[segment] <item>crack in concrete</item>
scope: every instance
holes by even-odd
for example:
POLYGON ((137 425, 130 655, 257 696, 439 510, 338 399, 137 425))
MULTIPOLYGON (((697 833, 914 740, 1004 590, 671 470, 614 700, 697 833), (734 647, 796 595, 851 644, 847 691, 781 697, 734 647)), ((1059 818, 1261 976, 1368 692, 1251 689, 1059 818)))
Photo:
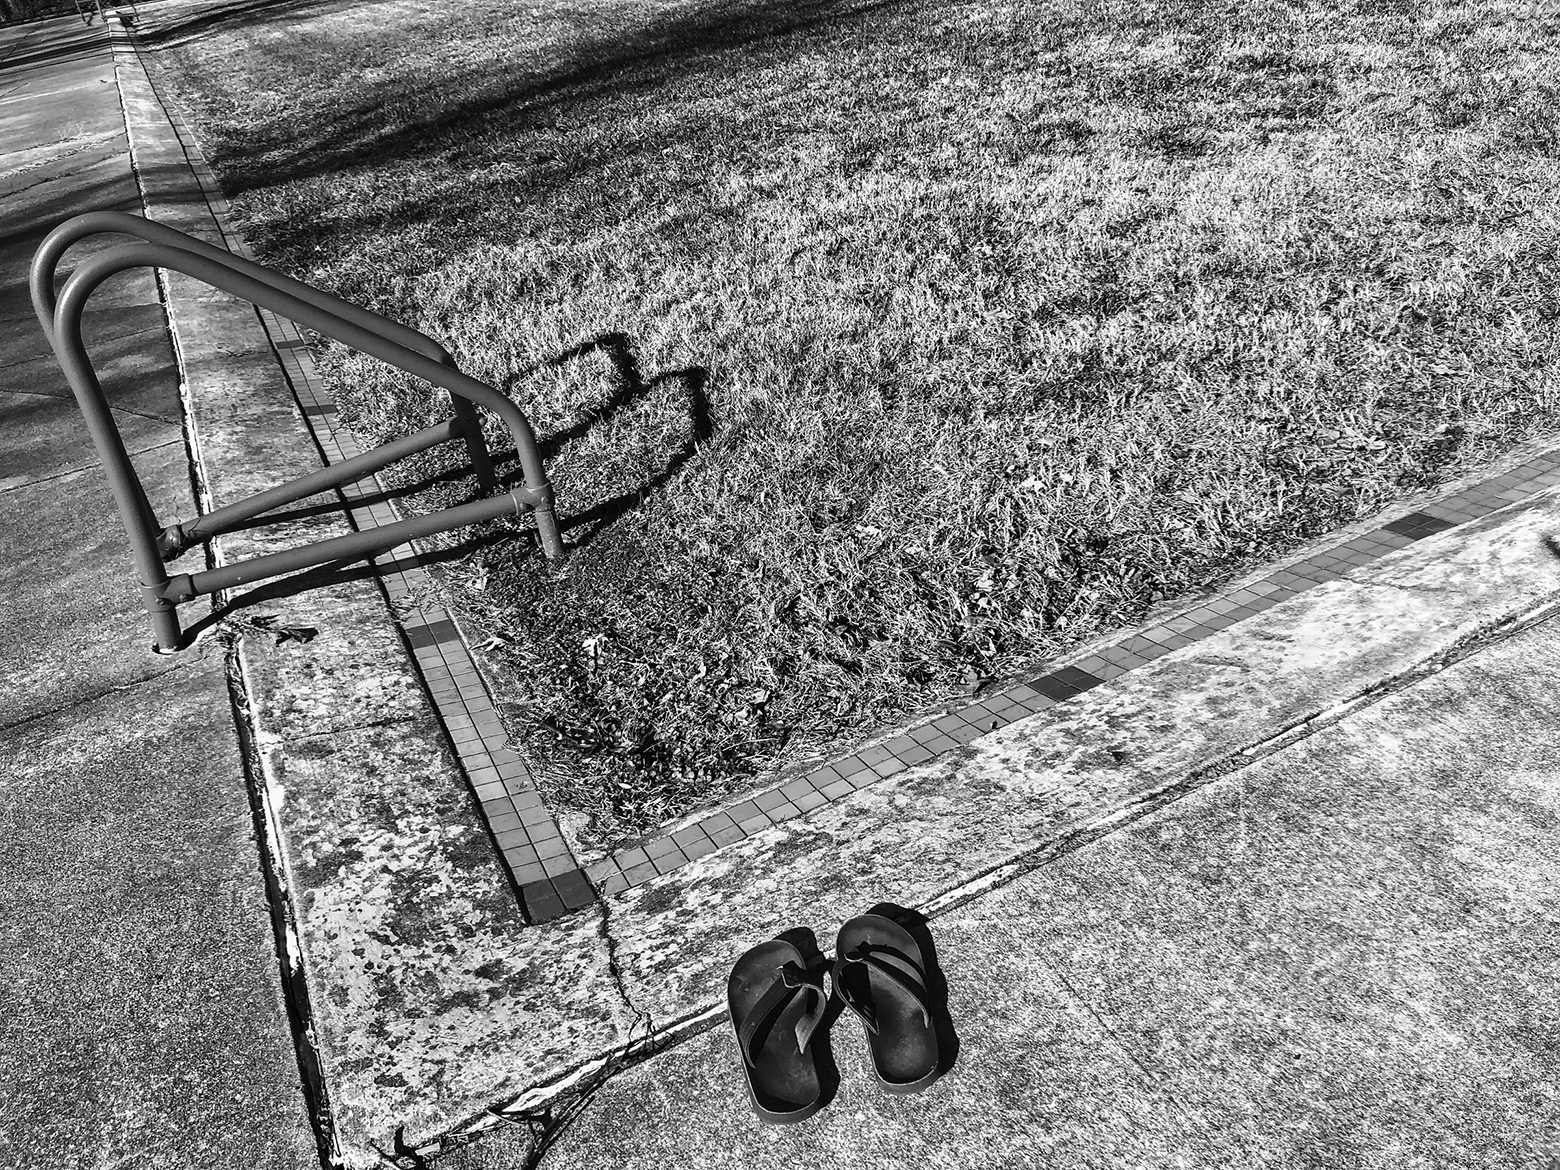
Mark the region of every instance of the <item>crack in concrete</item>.
POLYGON ((187 667, 188 663, 178 663, 164 670, 157 671, 128 682, 109 687, 77 699, 62 707, 55 707, 0 726, 0 734, 5 734, 43 719, 72 712, 112 694, 136 688, 164 677, 187 667))
MULTIPOLYGON (((92 465, 71 470, 60 472, 19 483, 0 486, 0 494, 7 493, 69 477, 83 474, 93 469, 92 465)), ((132 457, 183 443, 183 437, 156 444, 129 452, 132 457)))
POLYGON ((1043 954, 1036 957, 1058 981, 1074 1004, 1084 1012, 1127 1060, 1139 1070, 1154 1092, 1189 1120, 1201 1121, 1207 1127, 1208 1119, 1198 1110, 1189 1109, 1170 1089, 1168 1076, 1163 1069, 1149 1067, 1108 1022, 1067 978, 1063 972, 1052 964, 1043 954))
POLYGON ((303 735, 290 736, 290 742, 302 742, 336 735, 344 732, 392 726, 414 722, 420 717, 416 715, 398 716, 356 724, 345 725, 303 735))
MULTIPOLYGON (((143 336, 148 333, 159 332, 166 333, 165 327, 155 325, 98 337, 99 343, 128 340, 143 336)), ((15 361, 0 363, 0 373, 25 365, 42 362, 48 363, 53 354, 46 353, 34 357, 19 359, 15 361)), ((40 393, 32 391, 9 389, 5 392, 22 393, 40 393)), ((29 319, 25 316, 8 319, 14 321, 24 321, 29 319)), ((35 316, 31 319, 36 320, 35 316)))

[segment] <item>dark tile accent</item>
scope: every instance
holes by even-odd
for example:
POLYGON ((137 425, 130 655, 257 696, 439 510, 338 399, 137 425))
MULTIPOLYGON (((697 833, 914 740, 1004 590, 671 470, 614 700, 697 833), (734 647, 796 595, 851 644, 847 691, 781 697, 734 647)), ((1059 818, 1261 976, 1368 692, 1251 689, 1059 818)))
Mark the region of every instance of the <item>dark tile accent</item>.
POLYGON ((1382 527, 1384 531, 1417 539, 1454 527, 1453 523, 1424 513, 1415 511, 1382 527))
POLYGON ((454 623, 448 619, 427 625, 406 627, 406 634, 409 642, 413 649, 421 649, 433 646, 439 643, 458 639, 458 634, 454 623))
POLYGON ((549 921, 563 915, 567 909, 550 881, 543 881, 530 883, 522 887, 522 900, 527 914, 531 921, 537 923, 549 921))
POLYGON ((1100 685, 1103 680, 1087 672, 1074 667, 1066 667, 1038 680, 1033 684, 1040 693, 1059 702, 1100 685))
POLYGON ((568 910, 577 910, 589 905, 598 899, 596 891, 583 870, 577 868, 566 873, 552 878, 551 882, 556 895, 568 910))

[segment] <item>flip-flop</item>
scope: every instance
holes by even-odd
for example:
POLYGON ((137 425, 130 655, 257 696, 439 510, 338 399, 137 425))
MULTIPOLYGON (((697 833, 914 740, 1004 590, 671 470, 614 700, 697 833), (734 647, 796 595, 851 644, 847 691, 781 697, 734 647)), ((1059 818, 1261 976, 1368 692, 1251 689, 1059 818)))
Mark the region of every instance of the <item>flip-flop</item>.
POLYGON ((833 975, 834 986, 841 999, 861 1018, 880 1084, 890 1093, 915 1093, 929 1086, 938 1076, 939 1051, 923 955, 913 937, 900 924, 879 915, 865 913, 846 922, 838 934, 833 975))
POLYGON ((774 1123, 801 1122, 821 1108, 822 1088, 815 1052, 809 1051, 810 1042, 826 1011, 829 998, 824 988, 822 967, 810 971, 802 953, 791 944, 777 938, 751 948, 738 959, 728 981, 728 1004, 753 1108, 763 1120, 774 1123))

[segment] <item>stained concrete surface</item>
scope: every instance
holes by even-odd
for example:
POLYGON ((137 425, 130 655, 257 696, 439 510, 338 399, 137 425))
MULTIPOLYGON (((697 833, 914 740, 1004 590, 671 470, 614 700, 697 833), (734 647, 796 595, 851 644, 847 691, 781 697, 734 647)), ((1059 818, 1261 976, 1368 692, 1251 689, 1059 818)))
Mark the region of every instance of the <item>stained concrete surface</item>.
MULTIPOLYGON (((1138 822, 931 921, 961 1048, 955 1067, 924 1095, 899 1099, 879 1092, 852 1017, 835 1025, 833 1047, 844 1080, 835 1104, 813 1121, 795 1127, 762 1127, 748 1108, 729 1027, 722 1025, 608 1083, 541 1161, 542 1170, 658 1167, 1029 1167, 1364 1167, 1427 1170, 1551 1166, 1560 1155, 1560 710, 1560 624, 1553 622, 1511 638, 1138 822)), ((504 1130, 445 1159, 445 1170, 506 1170, 524 1165, 530 1139, 504 1130)))

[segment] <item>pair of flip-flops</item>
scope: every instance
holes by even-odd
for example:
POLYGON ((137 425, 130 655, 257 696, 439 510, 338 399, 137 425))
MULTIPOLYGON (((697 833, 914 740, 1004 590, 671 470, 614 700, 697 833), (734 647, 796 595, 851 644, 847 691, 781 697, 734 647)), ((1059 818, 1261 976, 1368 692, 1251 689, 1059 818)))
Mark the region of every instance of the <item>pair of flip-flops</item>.
POLYGON ((820 1109, 824 1092, 813 1037, 826 1018, 832 997, 823 986, 827 969, 835 996, 860 1017, 881 1087, 892 1093, 916 1093, 931 1084, 938 1075, 939 1050, 924 955, 906 928, 887 918, 869 912, 847 921, 837 935, 835 960, 810 964, 798 948, 781 938, 762 943, 742 954, 728 980, 728 1002, 753 1108, 767 1122, 786 1123, 804 1120, 820 1109))

